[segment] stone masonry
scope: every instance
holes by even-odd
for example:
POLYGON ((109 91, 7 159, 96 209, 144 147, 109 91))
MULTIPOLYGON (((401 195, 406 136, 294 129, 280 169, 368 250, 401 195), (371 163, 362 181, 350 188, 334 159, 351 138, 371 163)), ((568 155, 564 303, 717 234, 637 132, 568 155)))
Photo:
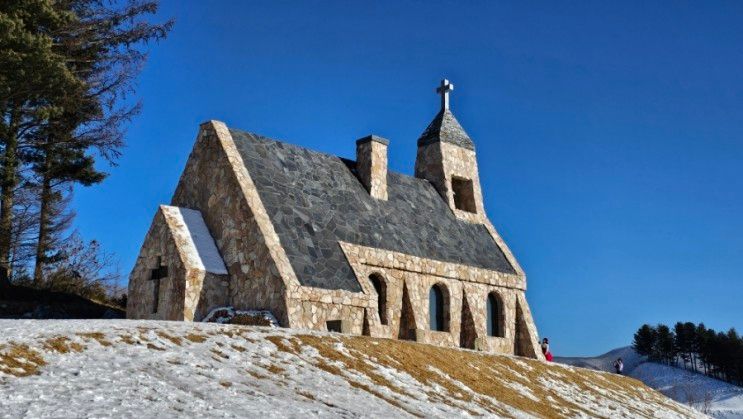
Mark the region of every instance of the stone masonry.
POLYGON ((388 141, 373 135, 358 140, 356 162, 327 155, 226 127, 225 123, 214 121, 203 123, 170 205, 158 208, 130 277, 127 317, 195 321, 201 320, 213 307, 230 306, 245 310, 270 310, 284 327, 325 330, 339 326, 341 332, 525 356, 542 359, 535 326, 525 295, 527 277, 485 213, 474 144, 450 111, 448 95, 454 86, 445 81, 437 91, 442 95, 442 109, 419 138, 414 178, 387 170, 388 141))

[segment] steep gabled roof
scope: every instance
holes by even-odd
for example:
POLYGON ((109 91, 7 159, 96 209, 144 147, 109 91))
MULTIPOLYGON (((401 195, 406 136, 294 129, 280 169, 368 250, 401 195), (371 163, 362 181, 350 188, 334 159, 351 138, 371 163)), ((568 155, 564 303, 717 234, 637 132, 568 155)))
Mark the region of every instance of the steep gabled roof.
POLYGON ((418 147, 438 142, 447 142, 470 150, 474 150, 474 143, 467 134, 449 109, 442 109, 436 116, 421 135, 418 141, 418 147))
POLYGON ((338 242, 342 241, 359 245, 390 250, 430 259, 467 265, 512 274, 516 272, 483 225, 467 223, 457 218, 428 181, 392 172, 388 173, 388 201, 373 199, 356 177, 354 162, 230 128, 231 134, 255 185, 301 285, 330 289, 339 289, 360 292, 361 288, 338 242))

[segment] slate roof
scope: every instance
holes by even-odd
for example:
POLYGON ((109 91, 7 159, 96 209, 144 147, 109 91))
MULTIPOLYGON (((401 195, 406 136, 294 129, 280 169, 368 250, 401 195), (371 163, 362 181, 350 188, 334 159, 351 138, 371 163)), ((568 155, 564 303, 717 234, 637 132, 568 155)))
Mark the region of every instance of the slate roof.
POLYGON ((474 150, 474 144, 455 117, 449 109, 442 109, 436 116, 422 134, 418 141, 418 146, 426 145, 440 141, 451 143, 470 150, 474 150))
POLYGON ((514 270, 485 227, 458 220, 428 181, 393 172, 388 173, 388 202, 372 198, 355 175, 355 162, 237 130, 229 129, 232 135, 300 283, 305 286, 361 292, 361 288, 352 271, 338 242, 343 241, 359 245, 385 249, 442 261, 451 262, 514 274, 514 270))

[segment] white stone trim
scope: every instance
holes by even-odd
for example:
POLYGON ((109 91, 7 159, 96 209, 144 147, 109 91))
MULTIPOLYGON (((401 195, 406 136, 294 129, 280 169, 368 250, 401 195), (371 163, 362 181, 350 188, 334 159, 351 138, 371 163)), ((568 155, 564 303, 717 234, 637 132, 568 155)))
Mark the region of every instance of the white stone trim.
POLYGON ((159 205, 171 233, 178 244, 177 248, 182 261, 187 268, 220 275, 227 275, 228 272, 212 238, 208 231, 201 215, 200 211, 166 205, 159 205), (195 222, 201 225, 189 225, 195 222), (207 230, 194 232, 194 228, 198 230, 207 230), (194 233, 201 236, 194 237, 194 233), (209 237, 200 237, 207 234, 209 237), (208 258, 205 264, 204 257, 208 258), (186 217, 190 218, 188 223, 186 217))
POLYGON ((381 249, 362 246, 344 242, 339 242, 348 260, 359 262, 365 265, 411 272, 438 277, 520 290, 525 290, 525 282, 523 276, 511 274, 454 263, 441 261, 409 255, 404 253, 381 249))

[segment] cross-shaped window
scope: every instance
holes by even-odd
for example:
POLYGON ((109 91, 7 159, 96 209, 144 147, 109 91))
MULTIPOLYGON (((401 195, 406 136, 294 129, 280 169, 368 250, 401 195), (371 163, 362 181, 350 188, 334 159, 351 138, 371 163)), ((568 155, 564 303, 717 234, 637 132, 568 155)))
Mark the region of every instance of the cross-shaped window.
POLYGON ((162 265, 162 258, 158 256, 157 261, 157 267, 151 270, 151 278, 150 278, 153 282, 153 309, 152 313, 157 313, 159 304, 160 284, 160 280, 168 276, 168 268, 166 265, 162 265))

